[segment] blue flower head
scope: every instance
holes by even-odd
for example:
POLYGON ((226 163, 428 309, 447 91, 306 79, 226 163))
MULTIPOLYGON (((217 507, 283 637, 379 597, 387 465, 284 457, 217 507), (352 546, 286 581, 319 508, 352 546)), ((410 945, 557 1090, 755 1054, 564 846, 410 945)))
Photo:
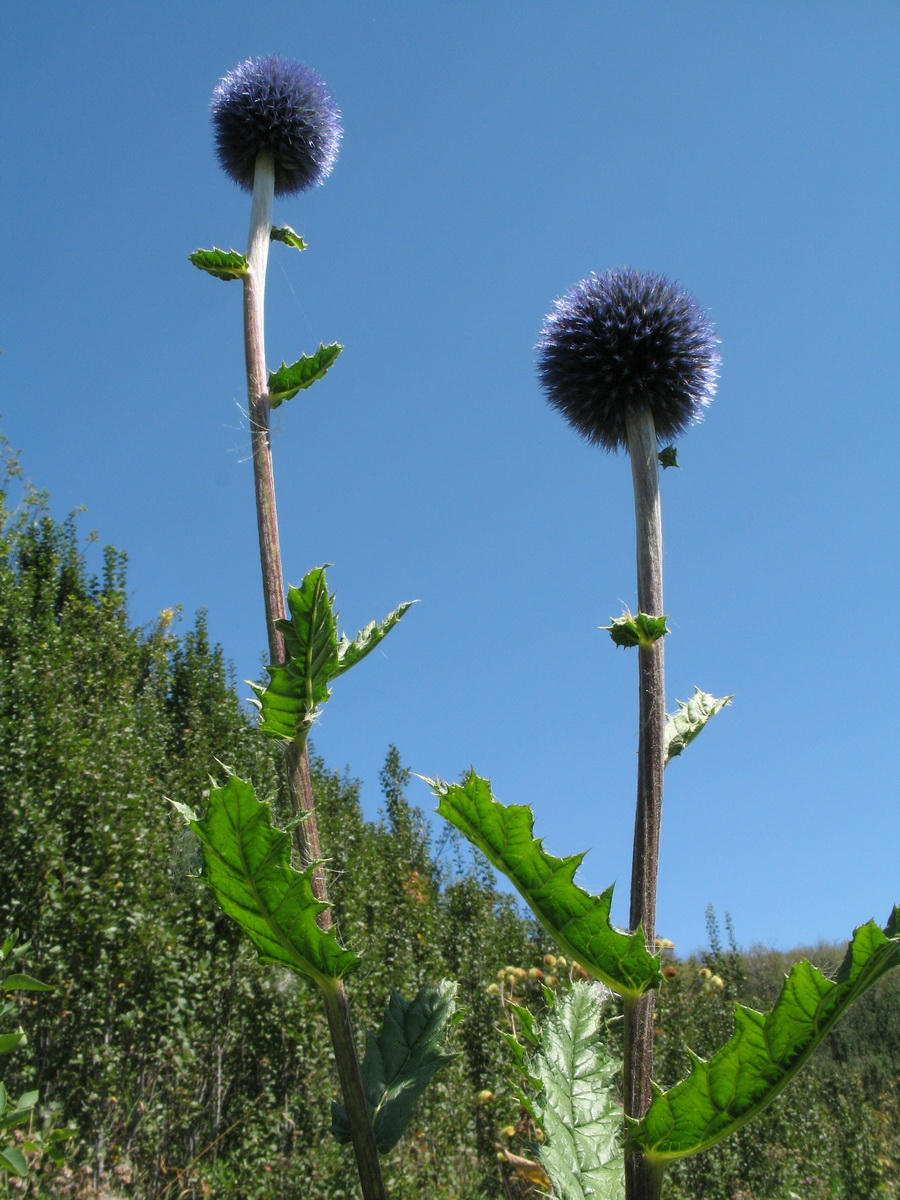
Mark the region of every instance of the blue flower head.
POLYGON ((650 409, 659 439, 669 441, 699 419, 715 393, 719 362, 713 326, 695 300, 664 277, 624 269, 587 277, 560 298, 544 322, 538 347, 538 373, 549 400, 586 439, 609 450, 627 447, 626 422, 628 415, 650 409))
POLYGON ((322 80, 310 69, 274 56, 248 59, 226 75, 216 87, 210 104, 219 160, 226 173, 241 187, 252 192, 256 159, 264 151, 274 160, 275 195, 287 195, 317 185, 330 173, 335 162, 342 131, 339 112, 322 80))

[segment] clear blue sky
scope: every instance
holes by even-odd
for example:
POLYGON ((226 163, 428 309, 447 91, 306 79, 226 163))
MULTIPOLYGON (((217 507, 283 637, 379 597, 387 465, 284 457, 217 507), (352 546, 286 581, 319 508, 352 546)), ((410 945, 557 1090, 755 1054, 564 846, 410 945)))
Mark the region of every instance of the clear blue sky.
MULTIPOLYGON (((272 248, 267 347, 272 367, 335 339, 347 347, 329 378, 276 413, 274 448, 287 579, 325 561, 349 632, 414 596, 421 600, 375 656, 336 684, 315 740, 328 763, 358 776, 367 813, 379 807, 378 770, 392 741, 415 772, 452 778, 472 763, 505 802, 530 803, 552 853, 590 849, 580 880, 595 891, 617 880, 616 920, 626 922, 635 767, 636 662, 597 628, 636 600, 629 463, 582 444, 544 401, 534 374, 534 344, 551 301, 588 272, 626 265, 675 277, 712 312, 722 344, 721 387, 705 421, 679 441, 680 470, 663 474, 669 707, 699 686, 736 701, 667 772, 658 930, 686 953, 705 943, 704 908, 731 912, 738 940, 789 946, 839 938, 900 899, 897 839, 898 384, 898 80, 900 5, 890 2, 607 3, 254 0, 126 5, 9 0, 2 13, 2 427, 59 516, 84 503, 83 526, 130 554, 131 617, 144 624, 166 606, 203 607, 239 678, 259 677, 264 640, 244 403, 239 284, 214 281, 189 266, 186 255, 201 245, 244 248, 250 203, 216 166, 207 105, 218 77, 250 55, 277 53, 315 67, 344 111, 345 139, 333 176, 314 192, 277 202, 275 216, 308 238, 307 253, 272 248)), ((427 807, 430 793, 416 780, 410 798, 427 807)))

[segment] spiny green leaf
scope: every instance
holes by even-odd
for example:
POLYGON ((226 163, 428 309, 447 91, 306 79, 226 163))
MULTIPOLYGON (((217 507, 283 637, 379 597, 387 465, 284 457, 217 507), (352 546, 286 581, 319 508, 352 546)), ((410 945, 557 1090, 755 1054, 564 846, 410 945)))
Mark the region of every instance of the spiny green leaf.
POLYGON ((729 1042, 708 1061, 696 1057, 689 1076, 666 1092, 657 1091, 644 1118, 629 1130, 628 1147, 641 1151, 652 1162, 661 1164, 700 1151, 725 1137, 770 1103, 791 1079, 847 1008, 890 969, 900 964, 900 909, 895 908, 884 932, 872 921, 857 929, 834 980, 805 960, 794 965, 771 1012, 763 1014, 740 1005, 735 1006, 735 1030, 729 1042))
POLYGON ((321 343, 318 349, 311 358, 304 355, 296 362, 289 366, 283 362, 277 371, 269 373, 267 386, 269 405, 275 409, 283 402, 291 399, 301 390, 306 389, 323 377, 341 352, 343 346, 336 343, 326 346, 321 343))
POLYGON ((438 812, 465 835, 512 882, 543 926, 562 948, 586 970, 623 996, 635 997, 658 985, 661 978, 658 957, 650 956, 640 929, 631 935, 614 927, 609 919, 613 887, 595 897, 575 884, 573 877, 584 856, 579 854, 562 859, 545 853, 542 841, 533 837, 533 815, 527 806, 504 806, 492 796, 490 784, 472 771, 462 786, 437 780, 428 781, 439 801, 438 812))
POLYGON ((608 631, 613 642, 618 646, 626 648, 637 646, 648 648, 656 641, 669 632, 666 626, 666 617, 652 617, 643 613, 633 614, 626 612, 622 617, 611 620, 611 625, 602 628, 608 631))
POLYGON ((233 250, 227 252, 215 247, 211 250, 199 250, 190 255, 189 259, 192 264, 218 278, 226 281, 242 278, 248 273, 249 265, 245 256, 233 250))
POLYGON ((702 731, 709 719, 731 703, 732 697, 716 698, 695 686, 695 693, 688 702, 676 701, 678 708, 677 712, 667 716, 665 728, 665 762, 681 754, 687 745, 702 731))
POLYGON ((576 981, 570 992, 558 998, 542 1025, 539 1051, 532 1060, 532 1069, 542 1087, 534 1103, 536 1118, 546 1137, 539 1151, 540 1160, 552 1180, 558 1200, 624 1200, 624 1154, 621 1147, 622 1110, 616 1099, 616 1079, 622 1066, 608 1050, 603 1034, 605 1023, 601 1000, 593 986, 576 981))
MULTIPOLYGON (((379 1154, 387 1153, 394 1147, 408 1125, 416 1101, 435 1073, 455 1057, 440 1051, 455 1005, 456 983, 444 979, 435 987, 425 985, 411 1002, 406 1002, 397 991, 392 992, 380 1034, 367 1033, 367 1046, 361 1072, 379 1154)), ((332 1132, 338 1142, 345 1143, 351 1140, 349 1120, 343 1105, 332 1102, 332 1132)))
POLYGON ((48 992, 53 990, 53 986, 41 982, 25 974, 18 973, 14 973, 7 976, 3 983, 3 992, 9 992, 15 990, 27 990, 48 992))
POLYGON ((676 468, 680 469, 677 460, 677 448, 673 445, 669 445, 659 452, 658 459, 663 469, 670 468, 676 468))
POLYGON ((351 641, 344 634, 338 639, 333 597, 328 594, 324 565, 307 573, 299 588, 290 588, 287 599, 291 619, 277 621, 277 626, 284 636, 286 662, 267 666, 270 681, 265 685, 251 683, 261 715, 261 731, 266 735, 288 741, 305 737, 330 694, 328 684, 371 652, 407 611, 413 602, 403 603, 379 625, 373 621, 351 641))
POLYGON ((270 239, 273 241, 278 241, 298 250, 302 251, 306 249, 306 245, 303 238, 299 235, 289 226, 277 227, 273 226, 270 233, 270 239))
POLYGON ((238 922, 264 961, 284 965, 311 977, 325 988, 359 966, 361 960, 351 951, 340 946, 333 930, 323 931, 315 919, 328 906, 314 897, 310 883, 315 863, 301 872, 290 867, 290 836, 272 825, 269 805, 257 801, 251 784, 231 775, 224 787, 212 788, 205 817, 189 821, 202 846, 206 877, 222 910, 238 922))

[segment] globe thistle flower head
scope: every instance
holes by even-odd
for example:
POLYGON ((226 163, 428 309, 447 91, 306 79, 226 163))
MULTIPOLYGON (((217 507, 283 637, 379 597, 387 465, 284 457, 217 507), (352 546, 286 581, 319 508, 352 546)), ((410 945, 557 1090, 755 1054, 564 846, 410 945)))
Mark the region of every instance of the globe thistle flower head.
POLYGON ((544 322, 538 347, 538 373, 549 400, 585 438, 610 450, 627 447, 627 418, 646 409, 652 413, 658 438, 667 442, 700 418, 715 392, 719 361, 713 327, 696 301, 665 277, 624 269, 587 277, 560 298, 544 322))
POLYGON ((226 75, 217 85, 210 103, 219 161, 226 173, 241 187, 252 192, 256 159, 264 151, 274 160, 275 195, 288 195, 317 185, 330 173, 335 162, 342 133, 339 112, 324 82, 310 69, 274 56, 248 59, 226 75))

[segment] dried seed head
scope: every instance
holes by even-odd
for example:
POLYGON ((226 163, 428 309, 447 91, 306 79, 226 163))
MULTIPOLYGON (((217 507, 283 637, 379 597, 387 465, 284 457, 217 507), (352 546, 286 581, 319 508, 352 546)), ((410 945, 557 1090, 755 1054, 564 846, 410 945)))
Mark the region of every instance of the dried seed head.
POLYGON ((585 438, 610 450, 627 446, 626 423, 628 415, 650 409, 659 439, 668 441, 699 419, 715 392, 719 361, 713 327, 695 300, 663 277, 625 269, 587 277, 561 297, 545 320, 538 345, 538 371, 549 400, 585 438))
POLYGON ((340 114, 322 80, 308 68, 274 56, 247 59, 218 82, 210 104, 219 161, 226 173, 244 189, 252 192, 256 159, 262 151, 274 160, 275 195, 286 195, 309 188, 323 181, 333 168, 342 134, 340 114))

